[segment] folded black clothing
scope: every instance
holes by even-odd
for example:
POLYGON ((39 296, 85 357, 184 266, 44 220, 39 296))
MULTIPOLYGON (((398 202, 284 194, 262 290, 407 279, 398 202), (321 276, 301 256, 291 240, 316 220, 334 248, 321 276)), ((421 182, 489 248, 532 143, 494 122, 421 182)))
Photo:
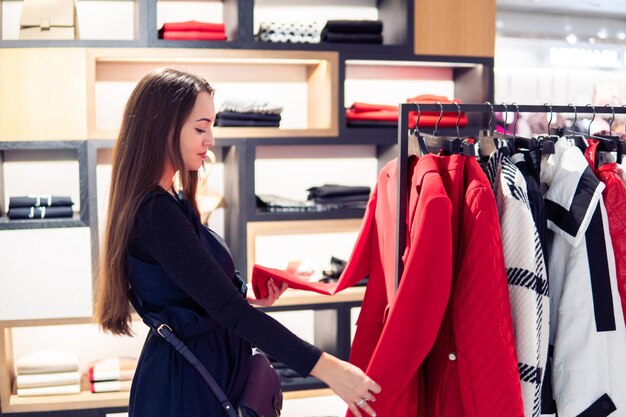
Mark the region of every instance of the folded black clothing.
POLYGON ((383 22, 379 20, 328 20, 324 28, 328 31, 335 33, 356 34, 382 34, 383 22))
POLYGON ((220 127, 280 127, 280 122, 273 121, 251 120, 222 119, 216 119, 215 126, 220 127))
POLYGON ((349 34, 329 32, 323 30, 321 36, 321 42, 330 43, 350 43, 373 44, 383 44, 383 39, 382 35, 378 34, 349 34))
POLYGON ((312 187, 306 190, 309 192, 309 199, 317 197, 330 197, 335 196, 358 195, 364 195, 368 196, 371 190, 370 187, 364 186, 352 186, 333 184, 325 184, 321 186, 312 187))
POLYGON ((39 195, 17 196, 9 198, 9 209, 13 208, 28 207, 26 208, 35 207, 71 206, 74 204, 70 196, 55 196, 47 194, 41 194, 39 195))
POLYGON ((347 120, 347 126, 350 127, 392 127, 397 128, 398 122, 394 121, 374 120, 347 120))
POLYGON ((361 202, 366 203, 369 199, 369 194, 357 194, 355 195, 343 195, 324 197, 315 197, 311 200, 315 202, 315 204, 322 205, 332 204, 335 205, 345 205, 351 203, 357 203, 361 202))
POLYGON ((10 208, 8 212, 9 219, 17 220, 18 219, 35 219, 58 218, 71 218, 73 215, 73 211, 71 207, 67 206, 63 206, 59 207, 28 207, 10 208))
POLYGON ((216 120, 228 119, 231 120, 247 120, 270 121, 279 122, 281 119, 281 114, 272 114, 252 113, 248 112, 248 113, 225 111, 222 112, 218 112, 216 116, 216 120))

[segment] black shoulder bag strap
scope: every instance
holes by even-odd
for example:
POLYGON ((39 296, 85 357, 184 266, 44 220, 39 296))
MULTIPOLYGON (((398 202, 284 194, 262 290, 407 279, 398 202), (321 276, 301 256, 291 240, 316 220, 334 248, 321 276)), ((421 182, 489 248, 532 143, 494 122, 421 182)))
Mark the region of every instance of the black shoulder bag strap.
POLYGON ((167 324, 161 322, 152 316, 145 313, 142 308, 140 300, 136 297, 133 291, 129 290, 128 295, 131 303, 137 312, 143 319, 146 324, 151 328, 153 332, 163 338, 169 343, 197 370, 216 396, 225 410, 229 417, 239 417, 232 404, 209 372, 206 368, 187 346, 184 342, 179 339, 173 332, 172 328, 167 324))

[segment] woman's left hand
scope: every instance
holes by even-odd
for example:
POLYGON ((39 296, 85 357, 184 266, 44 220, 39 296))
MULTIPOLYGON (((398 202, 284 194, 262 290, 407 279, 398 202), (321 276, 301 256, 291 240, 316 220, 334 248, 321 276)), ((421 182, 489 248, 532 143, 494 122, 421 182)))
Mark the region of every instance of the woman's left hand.
POLYGON ((288 287, 288 285, 285 281, 281 283, 279 288, 272 277, 267 282, 268 292, 268 296, 263 299, 259 299, 248 297, 248 303, 256 305, 266 307, 273 305, 276 300, 283 294, 288 287))

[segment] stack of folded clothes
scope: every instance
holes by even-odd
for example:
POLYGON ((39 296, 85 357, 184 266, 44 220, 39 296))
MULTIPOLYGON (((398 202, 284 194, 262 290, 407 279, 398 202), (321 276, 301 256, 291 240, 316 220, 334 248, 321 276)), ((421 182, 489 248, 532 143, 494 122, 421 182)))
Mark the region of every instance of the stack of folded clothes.
POLYGON ((334 208, 351 209, 364 209, 369 199, 370 192, 370 188, 365 186, 351 186, 327 184, 322 186, 309 188, 308 200, 312 201, 317 205, 330 206, 334 208))
POLYGON ((382 32, 383 26, 382 21, 356 20, 329 20, 326 24, 321 33, 321 42, 334 43, 355 43, 378 44, 382 44, 383 40, 382 32))
POLYGON ((80 394, 80 388, 79 360, 77 356, 69 353, 53 351, 39 351, 29 355, 20 357, 16 361, 16 374, 17 396, 29 396, 60 395, 67 394, 80 394))
POLYGON ((227 39, 225 31, 225 25, 222 23, 205 23, 192 20, 193 21, 164 23, 163 27, 159 31, 159 38, 167 40, 198 40, 223 41, 227 39))
MULTIPOLYGON (((346 109, 347 126, 358 127, 383 127, 388 126, 393 127, 397 127, 398 121, 398 106, 354 102, 350 108, 346 109)), ((450 100, 445 96, 422 95, 418 96, 407 99, 407 103, 432 104, 438 102, 442 104, 451 104, 456 103, 461 104, 461 101, 457 99, 450 100)), ((434 127, 441 113, 437 111, 431 112, 421 111, 419 119, 419 127, 434 127)), ((438 127, 455 127, 457 122, 458 116, 458 112, 444 112, 442 117, 438 124, 438 127)), ((410 127, 414 127, 418 119, 418 112, 410 112, 409 119, 409 123, 410 127)), ((466 113, 462 113, 459 122, 460 127, 466 126, 468 121, 466 113)))
POLYGON ((261 22, 256 39, 264 42, 279 43, 318 43, 320 39, 320 34, 317 22, 304 23, 296 22, 261 22))
POLYGON ((137 367, 137 359, 133 358, 119 357, 115 357, 96 362, 89 367, 89 378, 92 393, 115 392, 129 392, 131 387, 133 377, 137 367))
POLYGON ((283 106, 265 101, 248 99, 228 99, 222 105, 216 116, 215 126, 224 127, 279 127, 283 106))
POLYGON ((318 206, 309 201, 300 201, 277 195, 271 194, 258 194, 256 197, 257 208, 258 208, 264 211, 281 213, 296 212, 306 212, 325 211, 324 207, 318 206))
POLYGON ((74 204, 70 196, 54 196, 47 194, 34 195, 10 197, 9 202, 9 208, 8 215, 9 219, 35 219, 58 218, 71 218, 73 215, 72 205, 74 204))

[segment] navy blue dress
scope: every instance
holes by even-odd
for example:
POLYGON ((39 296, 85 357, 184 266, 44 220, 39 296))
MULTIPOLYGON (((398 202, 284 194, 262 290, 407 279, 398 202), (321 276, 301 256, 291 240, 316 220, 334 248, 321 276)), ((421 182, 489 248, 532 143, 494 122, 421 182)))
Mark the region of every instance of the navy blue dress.
MULTIPOLYGON (((231 256, 222 239, 203 226, 187 201, 177 199, 159 187, 148 195, 139 208, 127 257, 128 276, 133 293, 140 301, 144 310, 169 324, 180 339, 184 341, 206 367, 232 402, 236 403, 248 372, 252 343, 271 356, 287 364, 303 376, 307 376, 321 355, 320 350, 300 339, 266 314, 249 305, 241 291, 241 281, 237 278, 231 256)), ((224 410, 206 383, 192 366, 162 338, 150 332, 142 350, 130 394, 129 417, 181 417, 226 416, 224 410)))

